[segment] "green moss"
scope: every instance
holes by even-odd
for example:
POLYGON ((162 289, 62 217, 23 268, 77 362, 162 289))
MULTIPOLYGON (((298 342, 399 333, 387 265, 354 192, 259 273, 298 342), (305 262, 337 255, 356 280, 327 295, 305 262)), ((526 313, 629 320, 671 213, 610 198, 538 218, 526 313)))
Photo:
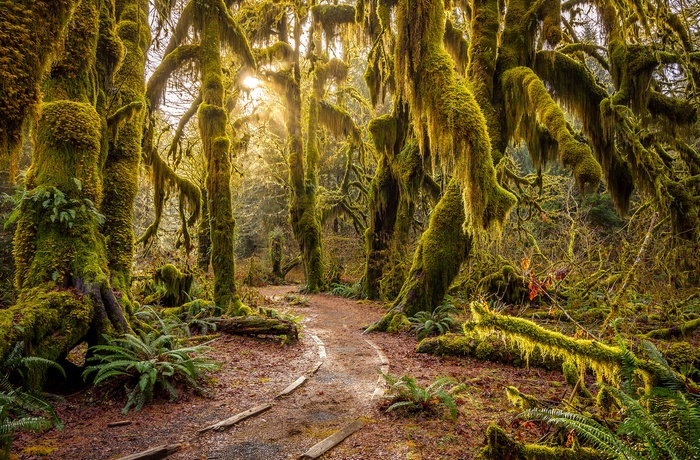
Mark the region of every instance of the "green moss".
POLYGON ((495 351, 493 345, 489 342, 484 340, 479 343, 474 352, 474 356, 478 359, 483 360, 488 360, 495 351))
POLYGON ((392 318, 388 325, 386 330, 390 333, 394 333, 407 330, 410 326, 410 323, 407 318, 405 314, 395 314, 392 318))
POLYGON ((680 369, 685 366, 686 367, 693 366, 697 359, 695 351, 691 345, 687 342, 676 342, 671 344, 667 351, 664 353, 669 365, 676 369, 680 369))
POLYGON ((318 4, 311 7, 311 11, 313 19, 322 25, 327 42, 332 41, 335 37, 337 27, 355 23, 356 12, 354 7, 350 5, 326 4, 318 4))
POLYGON ((21 147, 22 125, 25 119, 36 107, 39 101, 39 85, 53 58, 63 35, 70 16, 77 1, 73 0, 35 1, 20 2, 12 0, 1 0, 0 5, 0 55, 7 58, 0 60, 0 111, 3 115, 0 119, 0 186, 5 187, 14 182, 17 171, 19 151, 21 147))
POLYGON ((486 431, 486 438, 487 446, 482 449, 479 454, 479 458, 483 460, 501 460, 505 459, 514 460, 602 460, 607 458, 593 449, 577 447, 572 448, 552 447, 536 444, 526 444, 510 439, 505 432, 495 424, 490 424, 486 431))
POLYGON ((604 385, 600 389, 596 397, 596 405, 602 414, 612 414, 619 410, 620 406, 618 401, 613 392, 609 387, 604 385))
POLYGON ((523 411, 536 408, 541 407, 541 403, 533 396, 522 393, 515 387, 511 386, 507 386, 505 389, 508 400, 517 408, 523 411))
POLYGON ((146 0, 124 0, 119 3, 119 8, 115 13, 117 18, 116 33, 123 44, 129 57, 116 72, 114 80, 122 82, 114 98, 114 106, 118 107, 109 117, 108 122, 113 134, 103 172, 104 201, 101 210, 105 217, 103 232, 106 237, 109 268, 111 273, 113 287, 124 294, 121 301, 127 305, 130 300, 131 272, 133 261, 135 239, 133 231, 133 209, 138 187, 138 177, 140 163, 145 101, 145 67, 146 51, 150 43, 150 29, 147 16, 148 4, 146 0))
POLYGON ((562 110, 551 97, 542 82, 532 70, 526 67, 515 67, 504 73, 502 79, 508 117, 509 131, 513 139, 526 141, 535 165, 541 168, 550 160, 550 153, 553 149, 549 145, 549 135, 556 142, 560 161, 564 166, 572 169, 580 191, 596 190, 602 176, 602 169, 593 156, 589 146, 579 142, 574 138, 562 110), (546 129, 547 136, 543 136, 542 129, 546 129))
MULTIPOLYGON (((620 383, 620 368, 625 357, 625 352, 619 348, 610 346, 596 341, 571 338, 559 333, 546 330, 529 321, 524 319, 490 313, 486 304, 478 302, 471 302, 471 308, 476 330, 483 334, 489 334, 495 332, 516 344, 525 356, 529 357, 535 348, 539 348, 543 355, 555 357, 574 363, 580 369, 591 368, 599 379, 606 379, 614 383, 620 383)), ((660 371, 655 365, 638 359, 632 356, 633 363, 646 379, 648 384, 652 383, 660 371)))

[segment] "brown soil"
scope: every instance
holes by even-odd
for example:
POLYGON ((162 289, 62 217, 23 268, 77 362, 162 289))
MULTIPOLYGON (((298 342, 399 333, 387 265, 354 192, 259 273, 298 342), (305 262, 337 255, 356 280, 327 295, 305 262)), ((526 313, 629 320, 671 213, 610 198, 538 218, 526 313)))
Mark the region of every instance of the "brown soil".
POLYGON ((100 387, 63 398, 55 404, 66 429, 18 435, 12 450, 21 459, 43 458, 73 460, 113 459, 163 444, 181 443, 184 448, 169 459, 261 459, 270 460, 295 458, 352 420, 361 417, 368 424, 322 458, 329 459, 472 459, 483 444, 483 431, 491 421, 511 427, 514 432, 532 436, 533 428, 519 422, 504 395, 504 386, 511 385, 542 399, 560 398, 567 392, 561 374, 533 369, 520 369, 463 358, 441 358, 413 353, 417 340, 406 334, 380 334, 362 335, 362 327, 381 317, 383 310, 379 303, 349 300, 321 294, 304 296, 309 302, 292 304, 283 300, 283 295, 296 290, 293 286, 259 288, 260 293, 277 308, 303 315, 300 343, 288 347, 270 339, 221 336, 213 345, 212 357, 224 363, 221 371, 214 374, 206 396, 183 392, 176 401, 156 400, 139 412, 119 413, 125 402, 121 388, 100 387), (365 339, 377 344, 388 358, 392 375, 413 375, 422 386, 441 376, 451 376, 468 384, 469 390, 458 399, 459 415, 454 422, 437 413, 412 414, 384 413, 389 402, 371 398, 378 382, 380 357, 365 339), (199 429, 255 406, 272 402, 272 409, 222 432, 196 433, 199 429), (291 395, 275 400, 275 396, 299 377, 309 373, 319 361, 324 361, 319 370, 291 395), (108 428, 107 423, 129 419, 130 425, 108 428), (326 358, 322 359, 317 339, 324 344, 326 358), (49 454, 40 458, 38 450, 49 454))

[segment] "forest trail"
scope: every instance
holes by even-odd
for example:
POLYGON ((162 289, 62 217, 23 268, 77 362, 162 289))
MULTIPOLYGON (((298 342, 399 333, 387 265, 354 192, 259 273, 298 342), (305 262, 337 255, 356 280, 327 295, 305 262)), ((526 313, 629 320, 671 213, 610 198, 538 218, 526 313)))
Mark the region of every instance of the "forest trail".
MULTIPOLYGON (((308 377, 305 383, 291 394, 270 402, 274 404, 270 410, 224 432, 204 436, 208 439, 201 444, 207 459, 262 459, 266 460, 296 458, 319 441, 366 414, 378 381, 378 370, 382 364, 377 352, 362 334, 361 327, 368 323, 356 310, 354 301, 321 294, 303 296, 309 300, 303 310, 302 340, 306 345, 313 344, 313 352, 307 369, 298 369, 300 377, 305 373, 308 377), (313 362, 322 362, 321 367, 313 375, 309 375, 315 366, 313 362)), ((281 301, 286 294, 296 291, 294 285, 259 288, 260 293, 276 302, 281 301)))

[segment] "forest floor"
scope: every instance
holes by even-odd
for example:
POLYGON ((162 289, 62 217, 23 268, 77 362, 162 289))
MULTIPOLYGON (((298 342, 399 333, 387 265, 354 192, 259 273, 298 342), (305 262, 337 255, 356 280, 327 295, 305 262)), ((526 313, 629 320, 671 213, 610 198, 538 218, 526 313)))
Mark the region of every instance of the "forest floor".
POLYGON ((359 417, 366 425, 322 458, 331 459, 473 459, 484 444, 484 429, 493 421, 527 437, 536 435, 528 425, 521 422, 505 396, 504 386, 512 385, 541 399, 560 399, 568 392, 561 373, 511 367, 467 358, 442 358, 415 353, 416 339, 408 334, 362 334, 361 328, 380 318, 384 310, 378 302, 356 301, 322 294, 312 295, 288 294, 296 292, 296 286, 261 287, 259 302, 302 317, 300 342, 282 346, 278 340, 221 335, 212 345, 211 357, 223 363, 222 370, 213 374, 205 396, 182 391, 177 400, 158 399, 138 412, 120 413, 126 399, 119 387, 97 387, 59 398, 55 405, 65 428, 37 433, 23 433, 17 436, 12 450, 19 459, 54 459, 77 460, 115 459, 162 444, 182 444, 182 449, 168 459, 260 459, 271 460, 297 458, 312 446, 359 417), (380 357, 373 344, 388 358, 390 375, 412 375, 424 387, 439 377, 450 376, 466 384, 468 389, 457 400, 460 415, 453 421, 441 413, 386 413, 387 399, 372 397, 379 380, 380 357), (271 409, 221 432, 210 431, 198 435, 200 429, 253 407, 267 403, 273 404, 271 409), (273 399, 286 387, 304 374, 309 379, 291 395, 273 399), (108 423, 128 420, 128 425, 109 428, 108 423), (321 360, 323 365, 314 373, 310 373, 321 360))

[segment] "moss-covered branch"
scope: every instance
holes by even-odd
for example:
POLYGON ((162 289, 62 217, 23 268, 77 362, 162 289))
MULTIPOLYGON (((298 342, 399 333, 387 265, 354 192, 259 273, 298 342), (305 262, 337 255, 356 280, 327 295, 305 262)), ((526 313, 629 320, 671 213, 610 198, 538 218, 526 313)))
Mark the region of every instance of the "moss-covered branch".
POLYGON ((509 129, 513 138, 526 140, 534 163, 541 167, 549 160, 547 142, 551 142, 541 132, 543 127, 556 143, 561 163, 572 170, 578 186, 581 191, 596 190, 602 176, 602 168, 592 154, 589 146, 578 141, 574 137, 561 109, 551 97, 542 82, 532 70, 526 67, 516 67, 504 72, 502 79, 508 116, 509 129))
POLYGON ((172 74, 181 68, 187 63, 199 59, 200 49, 200 45, 188 44, 186 45, 181 45, 165 56, 153 73, 148 81, 146 89, 146 97, 150 102, 150 106, 152 110, 158 107, 164 96, 167 87, 167 83, 172 74))

